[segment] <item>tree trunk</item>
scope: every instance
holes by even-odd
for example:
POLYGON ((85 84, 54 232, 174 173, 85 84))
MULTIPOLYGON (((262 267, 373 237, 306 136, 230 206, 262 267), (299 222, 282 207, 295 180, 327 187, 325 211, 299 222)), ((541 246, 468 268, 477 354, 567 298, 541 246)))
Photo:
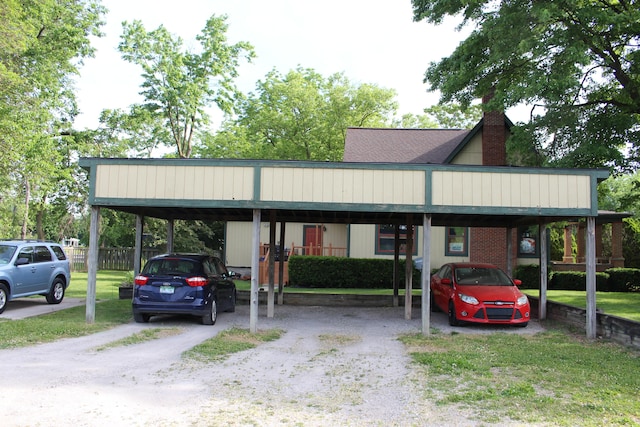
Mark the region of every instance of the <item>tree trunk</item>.
POLYGON ((30 198, 30 183, 28 179, 25 179, 25 209, 22 226, 21 231, 21 239, 26 239, 28 227, 29 208, 30 198))

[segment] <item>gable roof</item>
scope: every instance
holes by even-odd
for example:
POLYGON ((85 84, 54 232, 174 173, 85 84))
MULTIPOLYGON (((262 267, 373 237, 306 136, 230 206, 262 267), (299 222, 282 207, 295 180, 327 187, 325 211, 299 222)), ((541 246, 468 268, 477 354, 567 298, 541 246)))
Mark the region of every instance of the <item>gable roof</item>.
MULTIPOLYGON (((484 117, 471 129, 410 129, 388 128, 347 128, 343 162, 399 163, 438 164, 450 164, 456 156, 477 134, 482 132, 484 117)), ((510 129, 514 124, 505 116, 505 128, 510 129)))
POLYGON ((442 164, 464 139, 468 134, 470 130, 452 129, 408 129, 386 128, 348 128, 346 134, 344 156, 344 162, 403 163, 424 163, 442 164))

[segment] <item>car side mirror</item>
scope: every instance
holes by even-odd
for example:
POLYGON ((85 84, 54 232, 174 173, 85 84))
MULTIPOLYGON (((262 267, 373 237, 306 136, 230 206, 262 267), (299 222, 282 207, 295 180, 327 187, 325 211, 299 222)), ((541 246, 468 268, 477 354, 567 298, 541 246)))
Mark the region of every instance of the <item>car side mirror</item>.
POLYGON ((22 265, 26 265, 29 264, 29 259, 27 258, 18 258, 15 263, 16 266, 22 265))
POLYGON ((522 281, 518 279, 513 279, 513 283, 517 286, 521 286, 522 285, 522 281))
POLYGON ((450 278, 443 278, 441 281, 442 284, 444 285, 451 286, 452 282, 450 278))

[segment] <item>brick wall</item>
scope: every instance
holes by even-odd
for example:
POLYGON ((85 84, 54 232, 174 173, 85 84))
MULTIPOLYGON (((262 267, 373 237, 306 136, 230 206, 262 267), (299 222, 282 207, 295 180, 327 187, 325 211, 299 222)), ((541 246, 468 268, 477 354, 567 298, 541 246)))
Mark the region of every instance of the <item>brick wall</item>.
MULTIPOLYGON (((507 272, 507 228, 472 228, 470 231, 470 240, 469 257, 471 262, 484 262, 494 264, 507 272)), ((517 255, 517 233, 512 231, 512 258, 515 262, 517 255)))

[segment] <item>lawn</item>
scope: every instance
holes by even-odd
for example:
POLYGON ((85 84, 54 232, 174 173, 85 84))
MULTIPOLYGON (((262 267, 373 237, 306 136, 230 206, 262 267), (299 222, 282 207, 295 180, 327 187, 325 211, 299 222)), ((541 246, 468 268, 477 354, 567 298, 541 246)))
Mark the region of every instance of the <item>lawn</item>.
MULTIPOLYGON (((596 292, 596 304, 597 308, 608 314, 640 322, 640 293, 602 292, 596 292)), ((547 300, 570 305, 585 309, 586 307, 586 292, 576 291, 547 290, 547 300)), ((527 289, 523 291, 527 294, 535 297, 539 297, 539 290, 527 289)))

